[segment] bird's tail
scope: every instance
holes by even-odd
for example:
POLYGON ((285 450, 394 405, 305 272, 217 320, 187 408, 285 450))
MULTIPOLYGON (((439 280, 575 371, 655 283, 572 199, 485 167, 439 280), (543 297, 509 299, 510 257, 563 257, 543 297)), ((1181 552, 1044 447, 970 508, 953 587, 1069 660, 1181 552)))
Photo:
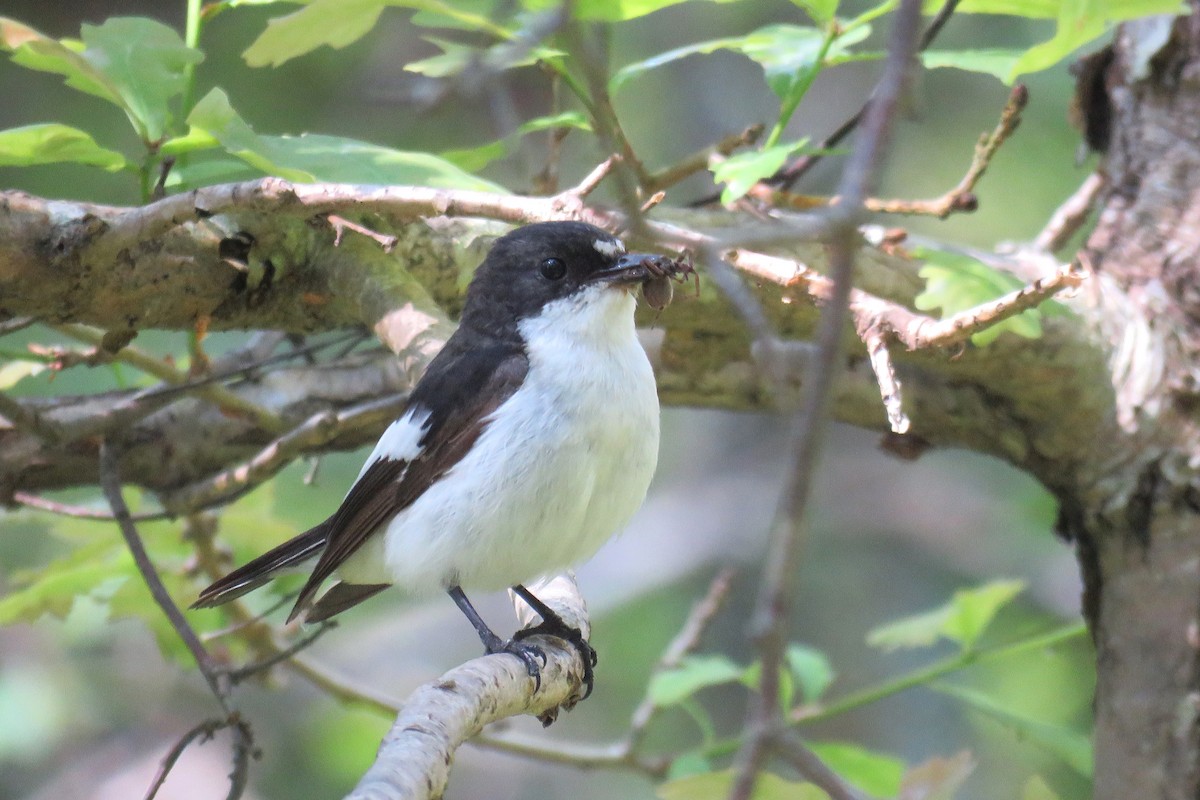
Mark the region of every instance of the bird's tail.
POLYGON ((229 602, 265 584, 282 573, 320 554, 327 541, 327 523, 323 523, 287 541, 226 575, 203 590, 190 608, 210 608, 229 602))

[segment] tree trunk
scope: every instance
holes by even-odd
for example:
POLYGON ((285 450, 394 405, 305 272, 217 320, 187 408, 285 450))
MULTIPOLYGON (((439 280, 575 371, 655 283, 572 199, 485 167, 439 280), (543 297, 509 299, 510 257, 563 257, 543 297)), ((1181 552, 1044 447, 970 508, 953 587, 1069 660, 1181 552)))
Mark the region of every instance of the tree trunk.
POLYGON ((1200 291, 1196 284, 1200 237, 1200 13, 1176 19, 1151 17, 1122 27, 1104 76, 1100 103, 1084 109, 1094 124, 1111 118, 1104 168, 1110 180, 1097 225, 1084 250, 1093 271, 1129 306, 1104 309, 1104 333, 1111 343, 1111 368, 1117 400, 1111 435, 1066 485, 1055 486, 1063 502, 1065 531, 1077 540, 1086 586, 1085 607, 1097 648, 1095 797, 1099 799, 1197 798, 1200 793, 1200 523, 1197 355, 1200 338, 1200 291))

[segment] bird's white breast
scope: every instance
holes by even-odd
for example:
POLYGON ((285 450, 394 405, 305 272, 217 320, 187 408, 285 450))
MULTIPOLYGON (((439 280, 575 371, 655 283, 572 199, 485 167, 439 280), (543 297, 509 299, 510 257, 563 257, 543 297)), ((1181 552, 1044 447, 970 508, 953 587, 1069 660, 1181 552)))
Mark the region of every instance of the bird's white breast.
POLYGON ((410 590, 431 591, 458 584, 465 588, 498 589, 571 566, 591 556, 610 536, 623 529, 644 498, 656 465, 659 440, 659 409, 653 372, 636 336, 633 320, 634 297, 619 289, 599 285, 544 307, 542 313, 519 323, 531 365, 523 384, 496 412, 469 454, 386 527, 343 574, 382 556, 389 579, 410 590))

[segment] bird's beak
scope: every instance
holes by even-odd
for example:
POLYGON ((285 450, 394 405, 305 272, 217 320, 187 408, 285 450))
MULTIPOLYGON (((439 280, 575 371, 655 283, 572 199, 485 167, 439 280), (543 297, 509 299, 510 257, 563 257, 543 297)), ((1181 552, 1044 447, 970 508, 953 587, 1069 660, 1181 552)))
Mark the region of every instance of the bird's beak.
POLYGON ((616 286, 630 286, 642 283, 655 276, 649 269, 647 263, 655 263, 663 257, 644 253, 630 253, 621 256, 613 267, 593 274, 591 282, 603 283, 616 286))

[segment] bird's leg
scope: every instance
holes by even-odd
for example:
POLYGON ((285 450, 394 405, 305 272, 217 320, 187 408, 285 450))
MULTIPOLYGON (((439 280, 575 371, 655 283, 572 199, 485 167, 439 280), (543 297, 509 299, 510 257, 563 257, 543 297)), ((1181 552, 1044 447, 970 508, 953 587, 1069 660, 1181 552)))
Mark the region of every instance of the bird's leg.
POLYGON ((580 654, 584 668, 583 683, 585 691, 582 699, 586 699, 592 692, 594 681, 594 667, 598 661, 597 653, 584 638, 580 629, 569 625, 554 611, 523 585, 518 584, 512 587, 513 592, 523 599, 543 620, 539 625, 521 630, 515 633, 513 639, 518 642, 534 635, 545 634, 563 639, 572 645, 580 654))
POLYGON ((485 654, 507 653, 515 656, 521 660, 525 666, 528 675, 535 680, 534 692, 539 691, 541 681, 538 660, 545 666, 547 660, 543 651, 535 645, 522 642, 516 638, 505 641, 491 630, 472 605, 459 585, 447 589, 449 595, 474 627, 485 648, 485 654))

